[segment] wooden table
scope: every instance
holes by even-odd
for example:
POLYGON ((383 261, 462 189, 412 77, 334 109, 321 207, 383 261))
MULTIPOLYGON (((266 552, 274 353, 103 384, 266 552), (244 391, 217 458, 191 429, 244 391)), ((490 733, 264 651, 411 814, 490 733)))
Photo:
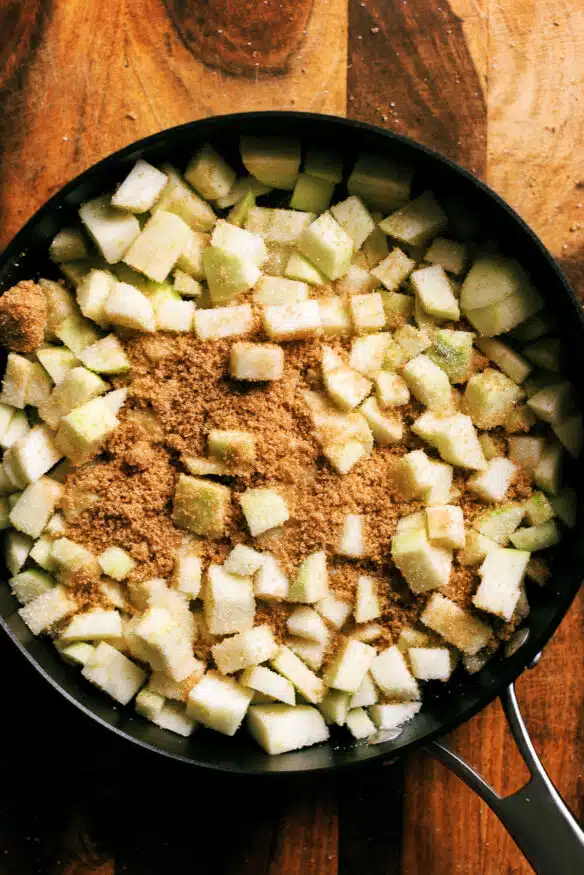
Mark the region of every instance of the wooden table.
MULTIPOLYGON (((577 289, 584 295, 584 10, 581 0, 274 0, 165 0, 6 0, 0 7, 0 150, 0 247, 44 200, 70 178, 111 151, 152 132, 199 117, 237 110, 290 108, 344 114, 404 132, 444 152, 484 178, 532 224, 559 260, 577 289)), ((219 875, 363 875, 452 875, 518 875, 531 871, 494 816, 456 779, 422 754, 372 775, 279 786, 224 783, 147 758, 103 733, 58 699, 0 638, 3 691, 0 809, 0 875, 119 875, 172 875, 189 871, 219 875)), ((571 610, 537 668, 519 681, 519 696, 536 745, 552 777, 574 810, 582 803, 582 749, 577 740, 584 693, 580 639, 584 615, 582 599, 571 610)), ((526 777, 496 703, 453 735, 451 742, 505 793, 519 787, 526 777)))

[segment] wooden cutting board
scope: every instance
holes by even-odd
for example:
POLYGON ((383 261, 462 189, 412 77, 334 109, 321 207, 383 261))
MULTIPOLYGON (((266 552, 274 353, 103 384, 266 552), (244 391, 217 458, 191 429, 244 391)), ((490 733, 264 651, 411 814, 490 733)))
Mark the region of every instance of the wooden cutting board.
MULTIPOLYGON (((483 177, 529 221, 557 257, 580 295, 584 293, 584 10, 581 0, 258 0, 106 0, 6 0, 0 7, 0 246, 4 245, 41 203, 77 173, 115 149, 157 130, 211 114, 254 109, 300 109, 347 115, 406 133, 445 153, 483 177)), ((51 693, 0 638, 4 694, 0 754, 0 875, 113 875, 172 875, 189 871, 219 875, 419 875, 522 875, 531 871, 494 816, 467 788, 422 754, 370 774, 284 785, 225 783, 147 758, 99 731, 51 693)), ((582 599, 571 610, 537 668, 519 681, 519 696, 536 745, 551 776, 574 810, 582 805, 582 748, 578 738, 584 693, 581 636, 584 614, 582 599)), ((526 777, 496 704, 452 735, 451 742, 503 793, 518 788, 526 777)))

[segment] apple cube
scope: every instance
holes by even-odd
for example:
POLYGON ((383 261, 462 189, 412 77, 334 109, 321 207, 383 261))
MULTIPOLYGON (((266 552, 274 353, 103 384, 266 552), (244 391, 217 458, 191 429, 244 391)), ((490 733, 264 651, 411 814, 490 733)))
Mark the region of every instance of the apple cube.
POLYGON ((436 447, 443 459, 453 465, 478 470, 482 470, 487 466, 476 431, 470 417, 463 414, 438 417, 428 410, 412 425, 412 431, 436 447))
POLYGON ((268 554, 264 554, 263 562, 255 577, 254 584, 254 591, 257 598, 269 600, 271 599, 282 600, 287 598, 289 586, 288 578, 281 570, 274 557, 268 554))
POLYGON ((326 649, 328 642, 316 642, 305 638, 295 637, 290 637, 286 639, 285 643, 295 655, 299 657, 309 668, 316 672, 321 669, 326 649))
POLYGON ((386 362, 385 367, 398 368, 406 361, 418 355, 423 352, 431 346, 432 342, 430 335, 425 329, 420 329, 410 325, 404 325, 395 331, 394 337, 404 354, 401 359, 395 362, 389 362, 386 356, 386 362))
POLYGON ((403 575, 411 590, 417 594, 444 586, 449 582, 452 562, 452 553, 442 547, 431 545, 424 531, 416 530, 411 530, 396 535, 392 538, 391 553, 393 561, 403 575))
POLYGON ((134 269, 145 275, 156 282, 163 282, 167 277, 190 240, 190 230, 188 224, 176 214, 159 208, 149 219, 124 256, 124 262, 134 269))
POLYGON ((409 401, 410 397, 410 393, 407 382, 400 375, 387 371, 382 371, 375 377, 375 388, 378 405, 382 408, 393 408, 406 405, 409 401))
POLYGON ((354 329, 356 333, 361 334, 378 331, 384 327, 386 323, 386 319, 383 304, 383 299, 380 293, 374 292, 375 293, 351 295, 348 302, 354 329))
POLYGON ((510 536, 511 543, 517 550, 534 552, 544 549, 548 549, 558 544, 561 538, 558 528, 554 520, 550 520, 541 524, 519 529, 510 536))
POLYGON ((389 338, 389 333, 372 334, 365 336, 354 338, 351 345, 350 366, 357 371, 364 375, 372 378, 376 378, 383 366, 389 338))
POLYGON ((209 204, 193 191, 171 165, 163 164, 162 169, 169 179, 158 200, 152 209, 153 213, 163 210, 177 215, 190 227, 198 231, 209 231, 215 223, 216 219, 215 215, 209 204))
POLYGON ((362 515, 356 514, 346 514, 336 550, 337 554, 353 558, 358 558, 363 557, 366 553, 365 524, 366 520, 362 515))
POLYGON ((99 590, 105 601, 115 607, 123 611, 127 610, 127 603, 124 592, 121 585, 113 580, 105 578, 99 582, 99 590))
POLYGON ((431 264, 439 265, 446 271, 456 276, 464 272, 467 260, 467 248, 465 244, 458 241, 448 239, 441 237, 437 237, 433 241, 429 249, 425 254, 424 259, 431 264))
POLYGON ((583 418, 581 413, 577 413, 552 427, 556 436, 574 459, 578 459, 580 457, 584 443, 584 431, 583 418))
POLYGON ((288 601, 309 604, 318 602, 328 595, 328 577, 326 552, 319 551, 309 555, 300 565, 289 588, 288 601))
POLYGON ((419 401, 431 410, 441 412, 447 412, 453 408, 453 400, 451 386, 447 375, 428 355, 420 354, 409 361, 403 369, 402 374, 410 390, 419 401))
POLYGON ((417 530, 427 533, 427 519, 425 511, 419 511, 400 518, 397 522, 396 530, 396 534, 400 534, 407 531, 417 530))
POLYGON ((415 268, 416 262, 411 259, 400 249, 396 247, 371 271, 373 276, 380 280, 384 287, 391 292, 395 292, 410 275, 415 268))
POLYGON ((325 285, 327 281, 325 276, 307 259, 300 252, 291 252, 285 268, 285 276, 291 279, 312 285, 325 285))
POLYGON ((119 547, 112 546, 101 553, 97 558, 97 560, 104 574, 118 581, 124 580, 132 571, 136 563, 126 551, 119 547))
POLYGON ((418 685, 412 675, 400 650, 395 645, 386 649, 376 656, 371 665, 371 674, 376 684, 384 695, 399 701, 414 701, 420 699, 420 693, 418 685))
POLYGON ((98 323, 107 322, 104 310, 105 303, 116 281, 115 277, 109 271, 93 269, 86 274, 78 285, 76 292, 79 305, 84 316, 98 323))
POLYGON ((16 502, 10 513, 10 522, 14 528, 33 538, 38 538, 48 522, 62 494, 62 485, 46 477, 42 477, 26 487, 16 502))
POLYGON ((236 180, 236 173, 209 143, 204 143, 191 159, 185 172, 185 178, 202 197, 208 200, 213 200, 227 196, 236 180))
POLYGON ((35 371, 32 362, 22 356, 12 353, 8 354, 0 401, 4 404, 23 409, 25 405, 28 386, 30 380, 35 371))
POLYGON ((217 208, 224 209, 240 204, 245 200, 248 195, 252 195, 254 198, 270 192, 271 188, 250 175, 237 178, 227 193, 215 199, 217 208))
POLYGON ((492 337, 509 331, 542 309, 545 303, 528 281, 520 291, 485 307, 469 310, 461 304, 464 313, 471 325, 483 336, 492 337))
POLYGON ((130 369, 130 361, 127 356, 122 345, 118 339, 114 334, 110 334, 88 347, 80 353, 80 359, 87 369, 104 374, 117 374, 125 372, 130 369))
POLYGON ((352 330, 352 324, 348 306, 344 299, 333 297, 320 299, 316 302, 318 306, 322 333, 325 337, 346 336, 350 334, 352 330))
POLYGON ((55 335, 59 339, 78 357, 81 352, 87 347, 98 341, 100 337, 99 333, 95 329, 93 323, 89 320, 79 315, 75 315, 66 319, 58 325, 55 330, 55 335))
POLYGON ((358 406, 369 393, 372 387, 372 383, 357 371, 346 365, 337 353, 331 347, 325 346, 322 349, 322 369, 324 383, 328 394, 336 404, 344 410, 350 410, 358 406))
POLYGON ((446 681, 450 678, 453 668, 452 660, 450 651, 446 648, 418 647, 413 647, 408 650, 408 657, 413 676, 419 680, 426 681, 433 680, 446 681))
POLYGON ((451 467, 442 463, 429 459, 422 450, 416 450, 407 454, 400 459, 396 467, 396 477, 403 494, 410 498, 420 498, 428 505, 444 504, 449 500, 452 484, 453 471, 451 467))
POLYGON ((55 465, 59 462, 63 455, 55 444, 52 432, 44 425, 37 425, 24 436, 14 444, 11 456, 19 477, 30 483, 35 482, 55 465))
POLYGON ((479 441, 486 460, 490 462, 493 459, 501 457, 505 454, 504 453, 499 443, 490 435, 486 433, 479 434, 479 441))
POLYGON ((375 725, 368 716, 366 711, 361 707, 356 707, 348 711, 345 723, 347 727, 355 739, 363 739, 373 735, 376 731, 375 725))
POLYGON ((89 201, 82 205, 78 211, 83 224, 107 262, 111 264, 120 261, 140 232, 140 228, 137 218, 129 213, 118 210, 111 206, 111 196, 106 194, 89 201))
POLYGON ((177 297, 173 294, 164 295, 156 300, 151 300, 155 313, 156 329, 166 331, 182 333, 188 333, 192 331, 193 327, 195 308, 195 304, 191 301, 186 301, 177 297))
POLYGON ((275 656, 279 649, 272 632, 268 626, 258 626, 227 638, 212 647, 213 658, 219 671, 223 674, 228 675, 254 665, 258 665, 271 659, 275 656))
POLYGON ((319 613, 310 607, 299 606, 295 608, 288 618, 287 623, 287 627, 290 634, 302 638, 321 643, 327 642, 329 635, 327 627, 319 613))
POLYGON ((236 466, 243 466, 251 464, 255 460, 256 450, 256 443, 255 436, 248 432, 232 430, 212 430, 208 436, 208 449, 210 456, 218 459, 227 465, 236 466))
POLYGON ((146 679, 146 672, 105 641, 101 641, 83 668, 82 675, 100 689, 121 704, 127 704, 138 691, 146 679))
POLYGON ((231 493, 229 488, 219 484, 181 474, 180 473, 175 491, 173 509, 173 520, 179 527, 188 529, 198 535, 216 538, 221 538, 224 534, 231 503, 231 493))
POLYGON ((111 411, 105 398, 96 398, 72 411, 61 419, 55 441, 58 448, 75 464, 81 464, 93 456, 101 447, 109 435, 118 426, 118 418, 111 411))
POLYGON ((224 562, 224 568, 228 573, 240 576, 250 576, 254 574, 261 568, 265 561, 265 556, 257 551, 242 544, 238 544, 232 550, 224 562))
POLYGON ((60 230, 55 236, 51 242, 49 249, 49 255, 52 261, 59 263, 80 260, 87 258, 89 254, 85 239, 80 229, 73 227, 67 227, 60 230))
POLYGON ((268 276, 262 276, 254 288, 254 299, 259 304, 263 306, 293 304, 308 300, 308 293, 309 287, 307 283, 296 281, 282 277, 268 276))
POLYGON ((527 565, 530 557, 529 552, 498 547, 488 552, 479 570, 481 582, 473 598, 474 605, 481 610, 494 614, 509 622, 513 614, 518 601, 527 565))
POLYGON ((139 714, 149 720, 153 721, 161 712, 165 703, 165 697, 153 691, 146 687, 141 690, 137 695, 135 701, 135 709, 139 714))
POLYGON ((196 293, 190 283, 186 290, 179 286, 186 281, 179 275, 183 273, 197 283, 196 294, 201 294, 201 287, 198 281, 204 280, 205 276, 203 256, 205 248, 209 245, 210 235, 200 231, 190 230, 186 243, 176 262, 175 281, 175 289, 184 295, 189 297, 196 293), (193 289, 192 294, 188 289, 193 289), (180 284, 177 286, 177 279, 180 284))
POLYGON ((21 604, 25 605, 52 589, 55 585, 54 579, 49 575, 34 569, 21 572, 10 578, 9 584, 13 593, 21 604))
POLYGON ((311 146, 306 149, 304 160, 304 167, 305 173, 315 177, 324 179, 333 183, 339 183, 342 179, 342 171, 343 159, 340 152, 325 149, 318 146, 311 146))
POLYGON ((544 449, 533 475, 535 484, 546 493, 553 495, 557 495, 561 486, 561 476, 563 464, 563 452, 561 444, 555 442, 547 445, 544 449))
POLYGON ((173 289, 177 292, 184 298, 198 298, 202 296, 203 292, 203 287, 200 281, 194 278, 187 273, 177 268, 173 273, 174 279, 173 289))
POLYGON ((162 671, 153 671, 149 679, 147 689, 152 692, 164 697, 181 703, 186 701, 191 690, 201 679, 204 675, 204 671, 201 667, 196 672, 181 682, 177 682, 173 680, 166 674, 162 671))
POLYGON ((546 442, 545 438, 540 436, 513 436, 508 439, 509 458, 517 465, 519 465, 529 471, 535 470, 541 458, 545 448, 546 442))
POLYGON ((325 695, 325 687, 322 681, 287 646, 282 646, 270 662, 273 669, 292 683, 295 688, 305 699, 314 704, 321 702, 325 695))
POLYGON ((184 705, 174 702, 166 702, 158 714, 151 720, 158 726, 162 728, 184 737, 189 737, 197 727, 196 721, 187 716, 184 705))
POLYGON ((252 288, 261 276, 261 272, 254 261, 250 258, 238 253, 212 245, 204 250, 203 259, 205 274, 208 283, 210 296, 214 304, 227 303, 252 288))
POLYGON ((250 261, 259 268, 266 260, 267 256, 266 246, 262 236, 235 226, 223 219, 219 219, 211 237, 211 247, 231 254, 247 261, 250 261))
POLYGON ((404 326, 413 314, 415 307, 415 300, 411 295, 398 293, 391 291, 381 291, 387 326, 391 329, 398 329, 404 326))
POLYGON ((518 503, 511 503, 495 509, 484 511, 475 517, 472 524, 477 531, 494 541, 501 546, 508 542, 509 537, 518 527, 522 521, 525 515, 525 510, 524 506, 518 503))
POLYGON ((348 709, 367 707, 378 702, 378 692, 373 681, 370 672, 365 677, 360 687, 349 699, 348 709))
POLYGON ((425 267, 415 271, 411 275, 411 282, 415 293, 424 311, 428 314, 438 319, 457 321, 460 317, 460 310, 449 280, 443 268, 436 264, 429 267, 425 267))
POLYGON ((122 624, 121 617, 118 611, 95 608, 84 613, 76 614, 60 635, 60 641, 66 643, 78 641, 94 641, 118 639, 122 637, 122 624))
POLYGON ((367 575, 360 575, 357 580, 356 599, 354 614, 355 622, 361 624, 377 618, 381 615, 381 607, 378 592, 378 585, 375 579, 367 575))
POLYGON ((336 220, 346 232, 352 240, 354 245, 355 250, 358 250, 369 236, 375 229, 376 225, 369 211, 358 196, 352 195, 345 200, 338 203, 331 207, 330 211, 336 220))
POLYGON ((499 502, 504 498, 517 472, 517 466, 507 458, 498 457, 490 460, 484 470, 473 475, 467 482, 467 488, 476 494, 486 502, 499 502))
POLYGON ((9 530, 6 535, 4 546, 4 557, 7 568, 11 575, 16 575, 23 566, 33 546, 33 539, 24 534, 14 530, 9 530))
POLYGON ((70 665, 83 667, 90 659, 93 655, 96 647, 86 642, 75 642, 63 646, 58 639, 55 644, 63 660, 70 665))
POLYGON ((450 549, 462 548, 465 544, 465 532, 463 511, 460 507, 451 505, 430 507, 426 509, 426 519, 428 538, 433 545, 450 549))
POLYGON ((523 383, 533 368, 525 359, 506 344, 497 339, 480 337, 476 342, 477 347, 509 377, 515 384, 519 384, 523 383))
POLYGON ((373 705, 368 710, 371 719, 375 725, 380 730, 387 730, 399 728, 414 717, 421 709, 421 703, 394 703, 390 704, 373 705))
POLYGON ((289 512, 284 498, 275 490, 267 488, 246 489, 239 499, 251 536, 255 537, 269 530, 282 525, 289 519, 289 512))
POLYGON ((543 387, 529 398, 527 402, 530 409, 535 413, 538 418, 555 426, 560 424, 572 413, 575 403, 574 387, 568 382, 562 382, 543 387))
POLYGON ((174 680, 179 682, 200 669, 200 665, 193 655, 192 642, 189 637, 177 622, 172 612, 162 607, 150 607, 141 616, 134 629, 134 633, 138 639, 146 645, 148 649, 155 657, 152 661, 153 668, 163 670, 174 680))
POLYGON ((525 512, 528 522, 532 525, 539 525, 548 522, 554 516, 555 508, 545 495, 541 492, 534 492, 528 499, 524 501, 524 506, 525 512))
POLYGON ((375 440, 380 446, 384 446, 396 444, 402 440, 404 429, 403 423, 396 413, 385 414, 380 408, 376 398, 370 397, 363 403, 359 409, 365 418, 370 428, 375 440))
POLYGON ((299 251, 330 279, 334 280, 344 275, 349 267, 353 252, 353 242, 351 238, 343 228, 329 212, 324 212, 302 232, 298 242, 299 251))
POLYGON ((167 176, 155 167, 142 159, 139 159, 113 195, 110 203, 119 209, 138 214, 146 212, 152 208, 158 199, 167 183, 167 176))
POLYGON ((337 280, 335 284, 336 293, 341 297, 372 292, 379 286, 379 281, 365 268, 354 262, 349 267, 345 275, 337 280))
POLYGON ((464 281, 461 293, 461 304, 464 310, 473 310, 491 305, 520 292, 527 279, 525 271, 521 265, 515 260, 496 253, 478 258, 473 264, 464 281))
MULTIPOLYGON (((99 575, 100 571, 96 558, 91 551, 67 538, 63 537, 54 541, 52 552, 52 559, 59 569, 73 574, 80 571, 86 572, 96 576, 99 575)), ((67 583, 68 580, 66 576, 63 582, 67 583)))
POLYGON ((290 705, 295 705, 295 690, 290 681, 273 671, 264 666, 252 665, 245 669, 239 677, 239 682, 244 686, 269 697, 274 700, 290 705))
POLYGON ((62 586, 57 585, 38 596, 18 611, 21 618, 34 635, 38 635, 61 620, 76 609, 76 603, 62 586))
POLYGON ((484 559, 488 551, 498 546, 497 542, 474 530, 469 530, 466 535, 466 540, 464 549, 459 551, 458 556, 458 564, 467 566, 480 564, 484 559))
POLYGON ((321 713, 315 708, 305 705, 293 707, 283 704, 254 705, 249 709, 247 721, 248 731, 266 753, 274 755, 313 745, 328 740, 329 732, 321 713))
MULTIPOLYGON (((7 450, 11 448, 18 443, 31 431, 25 411, 21 410, 15 410, 11 416, 9 424, 0 441, 0 445, 7 450)), ((17 481, 16 485, 22 481, 21 475, 16 474, 17 481)), ((12 470, 7 466, 8 472, 13 475, 12 470)), ((5 462, 8 452, 4 458, 5 462)), ((15 455, 11 452, 10 456, 15 455)))
POLYGON ((232 345, 230 357, 230 373, 236 379, 250 381, 271 381, 280 379, 283 375, 284 367, 284 350, 277 345, 239 342, 232 345))
POLYGON ((199 595, 201 587, 202 567, 201 557, 197 554, 195 547, 188 544, 187 542, 177 551, 175 559, 175 565, 173 575, 173 582, 178 592, 186 596, 190 599, 196 599, 199 595))
POLYGON ((249 579, 227 573, 220 565, 210 565, 207 574, 207 583, 204 596, 204 615, 210 633, 214 635, 225 635, 245 631, 252 628, 255 612, 255 602, 252 584, 249 579))
POLYGON ((315 607, 319 614, 337 629, 341 629, 351 613, 351 605, 344 600, 332 594, 329 594, 315 603, 315 607))
POLYGON ((52 572, 57 570, 57 566, 52 557, 53 539, 47 535, 45 528, 45 533, 35 542, 33 547, 29 554, 31 559, 38 565, 48 571, 52 572))
POLYGON ((47 401, 39 406, 39 416, 46 421, 51 428, 56 428, 62 418, 78 407, 104 393, 108 389, 108 384, 95 374, 83 367, 75 367, 68 371, 63 380, 53 390, 47 401))
POLYGON ((451 383, 458 383, 465 382, 470 378, 473 358, 473 335, 466 331, 455 331, 447 329, 441 329, 436 334, 432 345, 427 353, 428 357, 445 372, 451 383))
POLYGON ((490 627, 477 617, 460 607, 449 599, 438 593, 433 592, 420 619, 429 628, 443 637, 446 641, 465 653, 473 655, 486 646, 492 635, 492 631, 490 627))
MULTIPOLYGON (((17 412, 14 407, 0 402, 0 443, 5 447, 5 436, 8 432, 12 421, 17 412)), ((11 440, 8 446, 11 446, 18 438, 18 436, 15 440, 11 440)), ((25 418, 26 421, 26 414, 23 414, 25 418)))
POLYGON ((390 215, 380 223, 380 229, 389 236, 410 246, 423 246, 444 231, 448 223, 448 219, 433 195, 431 191, 426 191, 416 199, 411 201, 390 215))
POLYGON ((344 726, 348 711, 349 694, 341 691, 330 689, 318 707, 325 720, 328 725, 332 725, 344 726))
POLYGON ((476 427, 484 429, 488 429, 503 425, 514 406, 523 395, 522 390, 506 376, 500 372, 489 368, 484 371, 471 377, 467 384, 464 396, 464 401, 466 409, 476 427))
POLYGON ((151 333, 155 331, 155 314, 151 303, 146 296, 133 286, 127 283, 117 282, 110 293, 104 305, 104 313, 107 320, 113 324, 140 331, 151 333))
POLYGON ((262 316, 264 329, 270 339, 277 341, 296 340, 314 337, 320 335, 322 328, 318 301, 311 300, 293 304, 268 306, 263 309, 262 316))
POLYGON ((301 142, 296 138, 281 136, 257 136, 245 135, 241 137, 240 148, 243 164, 252 175, 265 184, 273 188, 293 189, 298 175, 301 158, 301 142))
POLYGON ((23 490, 27 484, 13 458, 13 449, 11 446, 4 454, 2 469, 5 478, 8 482, 5 488, 13 494, 16 490, 23 490))
POLYGON ((345 692, 354 693, 359 689, 376 656, 376 652, 374 648, 352 638, 347 638, 340 645, 336 653, 327 667, 323 677, 324 683, 328 686, 345 692))
POLYGON ((254 328, 255 322, 252 309, 249 304, 235 306, 223 307, 206 310, 196 310, 194 316, 194 330, 199 339, 203 341, 220 339, 226 337, 244 335, 250 333, 254 328))

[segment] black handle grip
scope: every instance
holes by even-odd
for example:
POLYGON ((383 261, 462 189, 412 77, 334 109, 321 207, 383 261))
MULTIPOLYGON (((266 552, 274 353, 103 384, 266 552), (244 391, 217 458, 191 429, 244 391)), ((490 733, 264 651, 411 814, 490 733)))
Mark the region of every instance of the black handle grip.
POLYGON ((521 714, 513 685, 500 697, 514 739, 531 775, 529 782, 515 793, 507 797, 502 797, 475 771, 460 757, 440 742, 432 742, 427 750, 459 777, 485 801, 496 814, 538 875, 584 875, 584 833, 546 773, 535 751, 521 714))

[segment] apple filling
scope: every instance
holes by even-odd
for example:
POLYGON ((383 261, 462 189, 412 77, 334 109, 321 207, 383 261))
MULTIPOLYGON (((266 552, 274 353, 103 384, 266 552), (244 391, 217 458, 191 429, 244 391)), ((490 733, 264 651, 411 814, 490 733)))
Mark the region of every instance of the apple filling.
POLYGON ((57 233, 48 252, 62 278, 21 282, 0 299, 0 338, 8 352, 0 402, 0 519, 5 530, 5 560, 21 617, 34 634, 48 633, 62 657, 107 695, 165 730, 189 737, 198 726, 232 736, 243 727, 269 755, 323 742, 336 725, 360 740, 401 727, 419 712, 426 683, 446 683, 455 671, 478 672, 529 613, 529 590, 548 581, 550 552, 575 522, 576 498, 562 471, 582 450, 582 419, 573 385, 562 375, 562 355, 552 319, 523 265, 493 250, 463 204, 441 202, 429 189, 412 198, 413 170, 388 157, 363 154, 345 176, 343 156, 287 138, 246 136, 241 139, 242 177, 211 144, 201 144, 183 173, 140 159, 115 189, 81 205, 78 221, 57 233))

